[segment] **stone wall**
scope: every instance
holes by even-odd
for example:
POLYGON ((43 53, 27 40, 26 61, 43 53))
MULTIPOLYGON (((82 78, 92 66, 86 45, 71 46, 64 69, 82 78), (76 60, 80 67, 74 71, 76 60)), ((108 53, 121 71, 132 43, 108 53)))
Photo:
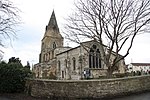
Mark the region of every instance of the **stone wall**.
POLYGON ((33 80, 29 79, 26 84, 28 93, 35 97, 44 97, 48 98, 53 97, 58 97, 77 98, 99 98, 115 96, 120 95, 126 95, 130 93, 140 92, 150 90, 150 76, 139 76, 135 77, 130 77, 114 79, 93 80, 77 80, 79 81, 71 80, 64 80, 66 81, 60 80, 33 80))

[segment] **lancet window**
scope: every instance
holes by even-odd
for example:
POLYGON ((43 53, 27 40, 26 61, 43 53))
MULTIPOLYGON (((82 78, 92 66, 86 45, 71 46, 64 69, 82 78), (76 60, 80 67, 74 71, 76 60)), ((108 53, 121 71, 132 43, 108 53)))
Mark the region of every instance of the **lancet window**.
POLYGON ((100 56, 100 52, 99 47, 98 49, 96 45, 94 45, 90 48, 89 55, 89 68, 101 68, 101 61, 100 56))

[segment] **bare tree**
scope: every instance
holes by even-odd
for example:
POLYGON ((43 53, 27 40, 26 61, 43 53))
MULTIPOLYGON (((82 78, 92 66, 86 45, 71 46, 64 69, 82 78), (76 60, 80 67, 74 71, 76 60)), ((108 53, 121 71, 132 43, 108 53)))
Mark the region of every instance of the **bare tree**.
MULTIPOLYGON (((3 42, 4 42, 4 40, 8 39, 12 40, 11 39, 16 36, 15 31, 16 31, 15 28, 19 23, 20 19, 19 21, 19 14, 18 16, 19 9, 12 4, 14 3, 8 0, 0 0, 0 46, 3 47, 5 46, 3 42)), ((2 49, 1 51, 0 49, 0 53, 3 53, 2 49)))
POLYGON ((148 0, 77 0, 75 3, 75 7, 76 9, 71 17, 70 15, 67 22, 70 22, 66 25, 65 29, 68 31, 65 31, 66 37, 68 39, 74 42, 82 44, 83 40, 94 40, 99 43, 102 49, 101 50, 101 58, 104 62, 108 68, 108 74, 111 76, 118 62, 123 59, 128 55, 131 48, 134 40, 137 35, 145 32, 149 32, 150 18, 150 1, 148 0), (118 55, 125 49, 126 46, 126 50, 122 56, 118 55), (114 53, 115 57, 112 61, 111 59, 111 55, 114 53), (107 52, 104 48, 103 45, 107 45, 107 52))

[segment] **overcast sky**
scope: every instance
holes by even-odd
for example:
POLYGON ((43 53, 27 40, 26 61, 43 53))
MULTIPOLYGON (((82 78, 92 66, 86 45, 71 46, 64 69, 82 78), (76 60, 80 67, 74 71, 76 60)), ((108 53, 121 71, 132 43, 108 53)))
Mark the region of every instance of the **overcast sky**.
MULTIPOLYGON (((43 37, 45 31, 45 27, 48 23, 53 9, 55 10, 56 17, 60 31, 63 30, 63 24, 65 24, 65 18, 71 13, 73 5, 73 0, 12 0, 17 7, 22 11, 20 14, 23 24, 20 25, 19 30, 17 33, 17 39, 15 39, 11 42, 12 46, 10 44, 6 46, 8 47, 4 49, 3 48, 4 54, 4 60, 9 61, 7 60, 11 57, 19 57, 22 62, 22 63, 24 66, 28 60, 31 64, 39 63, 38 62, 41 44, 41 40, 43 37)), ((134 42, 134 44, 129 55, 126 59, 126 64, 130 63, 131 62, 137 62, 150 63, 150 34, 144 34, 137 36, 134 42)))

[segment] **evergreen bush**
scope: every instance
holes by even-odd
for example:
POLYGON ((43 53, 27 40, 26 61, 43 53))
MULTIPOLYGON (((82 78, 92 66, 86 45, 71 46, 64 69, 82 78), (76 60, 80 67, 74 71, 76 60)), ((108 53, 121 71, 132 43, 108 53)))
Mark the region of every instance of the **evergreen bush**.
POLYGON ((29 69, 25 67, 23 67, 21 63, 11 62, 12 63, 8 62, 10 63, 1 62, 0 65, 0 92, 3 93, 11 93, 20 92, 24 91, 26 78, 31 76, 31 72, 30 69, 29 69))

